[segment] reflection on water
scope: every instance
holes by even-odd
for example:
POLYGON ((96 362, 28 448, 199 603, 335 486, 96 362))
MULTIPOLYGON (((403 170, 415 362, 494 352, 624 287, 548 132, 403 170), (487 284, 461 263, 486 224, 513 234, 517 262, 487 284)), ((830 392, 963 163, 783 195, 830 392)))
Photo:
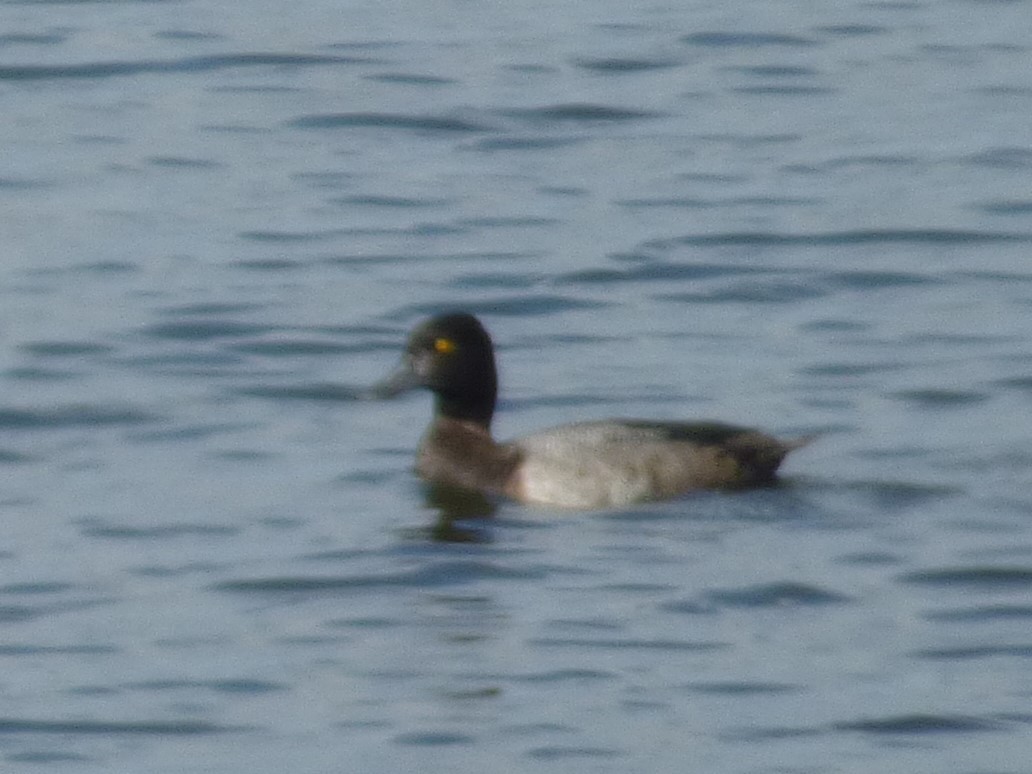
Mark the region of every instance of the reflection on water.
POLYGON ((490 539, 488 531, 470 523, 470 520, 485 519, 494 516, 497 510, 497 503, 482 493, 438 483, 424 484, 426 506, 437 514, 431 533, 433 539, 437 541, 462 543, 467 542, 484 542, 490 539))

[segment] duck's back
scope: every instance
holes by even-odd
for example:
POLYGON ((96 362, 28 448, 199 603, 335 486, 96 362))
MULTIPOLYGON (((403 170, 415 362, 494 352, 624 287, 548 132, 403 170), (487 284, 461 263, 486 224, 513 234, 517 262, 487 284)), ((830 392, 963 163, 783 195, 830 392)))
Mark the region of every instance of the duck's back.
POLYGON ((576 508, 606 507, 671 497, 696 490, 730 488, 770 482, 785 455, 798 444, 784 443, 754 430, 715 422, 682 423, 629 420, 609 420, 563 425, 517 439, 508 445, 518 450, 521 460, 511 485, 513 497, 528 502, 576 508))

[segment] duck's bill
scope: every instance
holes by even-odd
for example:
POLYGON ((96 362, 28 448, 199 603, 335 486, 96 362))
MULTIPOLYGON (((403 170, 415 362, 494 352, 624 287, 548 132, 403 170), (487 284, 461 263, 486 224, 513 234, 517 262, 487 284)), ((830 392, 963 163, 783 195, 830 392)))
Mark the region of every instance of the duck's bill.
POLYGON ((417 375, 412 369, 408 362, 403 362, 398 368, 384 379, 371 387, 368 392, 369 398, 380 399, 389 399, 420 386, 420 381, 417 375))

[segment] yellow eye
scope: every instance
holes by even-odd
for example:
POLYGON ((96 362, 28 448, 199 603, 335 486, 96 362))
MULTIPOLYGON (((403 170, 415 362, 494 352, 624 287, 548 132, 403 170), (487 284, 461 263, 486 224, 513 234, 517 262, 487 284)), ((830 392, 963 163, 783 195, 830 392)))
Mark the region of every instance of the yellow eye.
POLYGON ((457 349, 457 345, 452 339, 440 337, 435 339, 433 345, 435 352, 442 354, 451 354, 457 349))

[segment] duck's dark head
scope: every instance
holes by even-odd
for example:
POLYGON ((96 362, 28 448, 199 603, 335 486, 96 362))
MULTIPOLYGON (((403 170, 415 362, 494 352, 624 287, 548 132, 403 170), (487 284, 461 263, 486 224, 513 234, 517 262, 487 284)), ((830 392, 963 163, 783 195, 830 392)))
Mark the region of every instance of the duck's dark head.
POLYGON ((489 335, 477 318, 467 313, 456 312, 433 317, 421 324, 410 334, 400 368, 377 387, 377 394, 384 396, 392 396, 416 387, 427 388, 435 394, 437 414, 451 418, 473 421, 488 428, 494 411, 497 392, 497 375, 492 342, 489 335))

